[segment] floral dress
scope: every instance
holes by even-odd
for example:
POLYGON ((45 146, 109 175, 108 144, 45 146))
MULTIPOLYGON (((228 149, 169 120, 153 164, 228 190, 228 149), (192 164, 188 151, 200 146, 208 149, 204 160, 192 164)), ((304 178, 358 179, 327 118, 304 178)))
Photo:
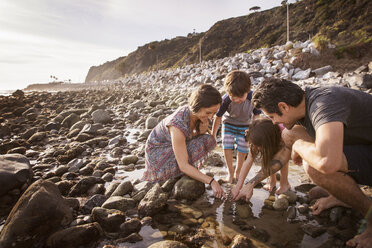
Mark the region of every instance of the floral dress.
POLYGON ((179 108, 172 114, 161 121, 152 131, 147 139, 145 151, 145 161, 146 169, 143 176, 143 180, 154 182, 163 181, 173 177, 179 176, 183 174, 180 170, 178 166, 172 146, 171 137, 168 127, 173 126, 181 130, 185 136, 188 155, 188 161, 191 165, 196 166, 198 161, 207 157, 208 153, 216 147, 216 141, 210 134, 204 134, 192 137, 190 127, 190 111, 188 106, 183 106, 179 108))

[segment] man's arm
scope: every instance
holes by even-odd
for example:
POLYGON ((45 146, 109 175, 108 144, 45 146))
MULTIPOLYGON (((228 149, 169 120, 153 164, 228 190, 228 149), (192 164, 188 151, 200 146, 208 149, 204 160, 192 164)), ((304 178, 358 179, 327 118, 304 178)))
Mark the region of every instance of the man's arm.
POLYGON ((294 142, 292 149, 292 160, 297 164, 301 164, 301 158, 307 162, 310 166, 319 171, 325 174, 330 174, 339 171, 347 171, 346 164, 342 164, 343 156, 343 147, 344 127, 342 122, 331 122, 321 125, 316 131, 316 138, 315 143, 299 139, 294 142))

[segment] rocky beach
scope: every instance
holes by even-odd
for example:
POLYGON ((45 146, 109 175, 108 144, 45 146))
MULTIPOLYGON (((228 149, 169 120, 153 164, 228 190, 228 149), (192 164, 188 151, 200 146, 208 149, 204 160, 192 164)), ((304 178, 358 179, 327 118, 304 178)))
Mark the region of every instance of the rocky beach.
MULTIPOLYGON (((301 167, 290 164, 289 179, 293 188, 288 192, 279 196, 265 191, 261 186, 256 188, 250 203, 215 199, 210 187, 185 176, 167 181, 161 184, 153 184, 141 181, 144 166, 144 148, 146 140, 152 129, 164 118, 180 106, 187 104, 188 94, 201 84, 206 83, 213 85, 222 92, 224 78, 228 72, 238 69, 248 72, 251 77, 253 89, 267 77, 288 78, 302 87, 336 85, 372 93, 372 61, 349 72, 336 72, 330 65, 319 68, 299 68, 301 54, 322 57, 311 40, 267 48, 262 48, 233 56, 172 69, 154 71, 128 76, 115 81, 98 82, 94 84, 59 85, 54 88, 40 87, 31 91, 16 90, 13 94, 0 97, 0 247, 152 247, 345 247, 345 242, 354 236, 359 230, 363 216, 349 208, 337 207, 324 211, 318 216, 312 215, 310 207, 319 196, 307 193, 315 186, 309 180, 301 167)), ((227 173, 222 157, 221 143, 203 164, 202 170, 218 179, 227 193, 234 185, 222 182, 227 173)), ((371 188, 360 185, 367 195, 372 196, 371 188)), ((260 169, 255 165, 253 172, 260 169)), ((250 172, 248 178, 256 174, 250 172)))

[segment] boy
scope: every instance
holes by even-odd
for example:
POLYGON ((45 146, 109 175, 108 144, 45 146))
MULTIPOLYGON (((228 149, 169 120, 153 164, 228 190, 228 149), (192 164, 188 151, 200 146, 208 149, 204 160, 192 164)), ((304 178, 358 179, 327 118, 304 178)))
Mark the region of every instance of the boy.
POLYGON ((253 107, 251 103, 252 94, 251 87, 251 83, 249 75, 243 71, 235 70, 227 74, 224 85, 224 88, 227 93, 222 98, 222 103, 213 122, 212 133, 215 138, 222 120, 222 145, 224 152, 224 156, 228 169, 229 175, 228 182, 233 184, 234 176, 233 157, 234 141, 237 146, 237 164, 235 174, 235 178, 238 179, 242 165, 249 150, 248 148, 248 144, 245 140, 245 130, 247 130, 251 121, 252 113, 257 117, 261 112, 253 107))

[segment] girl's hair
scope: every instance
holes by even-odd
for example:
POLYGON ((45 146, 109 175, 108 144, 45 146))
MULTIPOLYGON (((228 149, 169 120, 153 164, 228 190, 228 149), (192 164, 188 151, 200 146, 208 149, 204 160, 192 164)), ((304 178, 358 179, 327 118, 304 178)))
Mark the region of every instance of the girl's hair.
POLYGON ((222 100, 220 92, 217 89, 210 85, 206 84, 202 84, 197 90, 193 92, 189 98, 189 105, 193 113, 197 113, 201 108, 208 108, 214 106, 218 104, 221 104, 222 100))
MULTIPOLYGON (((197 113, 202 108, 208 108, 222 103, 222 98, 220 93, 217 89, 210 85, 206 84, 202 84, 198 89, 193 92, 189 98, 189 104, 190 108, 193 113, 197 113)), ((200 134, 200 127, 201 121, 197 119, 196 125, 196 129, 198 134, 200 134)))
POLYGON ((260 156, 262 160, 262 170, 266 173, 264 174, 269 174, 270 169, 271 165, 270 163, 276 153, 280 150, 282 146, 280 126, 274 125, 271 120, 265 118, 261 118, 253 121, 245 137, 246 141, 249 143, 250 151, 253 157, 257 157, 260 156))

